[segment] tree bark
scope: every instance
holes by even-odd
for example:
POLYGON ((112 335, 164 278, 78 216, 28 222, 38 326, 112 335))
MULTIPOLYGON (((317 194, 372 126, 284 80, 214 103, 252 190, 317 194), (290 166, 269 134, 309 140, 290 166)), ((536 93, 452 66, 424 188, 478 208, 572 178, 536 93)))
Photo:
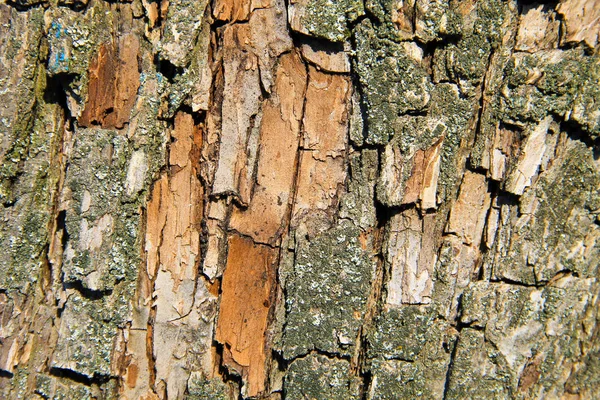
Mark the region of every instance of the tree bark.
POLYGON ((0 397, 35 399, 461 399, 466 398, 591 399, 600 392, 599 240, 600 236, 600 0, 559 0, 541 3, 526 1, 326 0, 178 0, 114 2, 99 0, 3 0, 0 4, 0 198, 2 202, 0 270, 0 397))

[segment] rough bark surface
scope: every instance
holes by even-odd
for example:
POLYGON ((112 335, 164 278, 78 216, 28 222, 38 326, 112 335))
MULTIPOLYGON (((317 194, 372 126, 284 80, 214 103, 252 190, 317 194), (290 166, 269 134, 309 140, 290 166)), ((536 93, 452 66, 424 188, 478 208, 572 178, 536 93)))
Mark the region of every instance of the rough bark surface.
POLYGON ((600 44, 600 1, 442 0, 288 0, 176 0, 117 2, 98 0, 1 0, 0 5, 0 245, 0 397, 36 399, 462 399, 466 398, 591 399, 600 394, 600 44))

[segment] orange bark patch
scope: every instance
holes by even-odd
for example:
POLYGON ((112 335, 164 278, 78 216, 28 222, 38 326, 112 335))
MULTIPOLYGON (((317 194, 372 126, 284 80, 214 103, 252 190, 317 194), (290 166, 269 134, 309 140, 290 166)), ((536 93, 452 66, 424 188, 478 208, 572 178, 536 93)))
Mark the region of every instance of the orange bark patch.
POLYGON ((104 128, 122 128, 129 120, 130 113, 133 106, 139 85, 139 76, 140 76, 138 59, 139 49, 139 43, 137 37, 132 34, 127 34, 118 40, 117 47, 112 42, 101 46, 95 59, 92 60, 89 71, 89 85, 87 101, 83 112, 78 121, 80 126, 87 127, 94 125, 100 125, 104 128))
POLYGON ((267 375, 265 363, 267 356, 266 342, 265 338, 271 301, 271 292, 274 285, 274 266, 277 256, 277 250, 264 245, 254 244, 252 240, 233 234, 229 239, 229 249, 226 269, 223 278, 220 310, 216 333, 216 340, 225 346, 223 363, 230 368, 234 369, 241 373, 248 385, 248 396, 253 397, 265 390, 265 382, 267 375))
POLYGON ((226 21, 245 21, 249 19, 250 13, 251 4, 251 0, 216 0, 214 6, 214 10, 213 14, 216 19, 226 21))
POLYGON ((343 190, 344 182, 346 178, 346 153, 348 122, 348 111, 350 96, 350 79, 341 75, 325 74, 310 66, 304 118, 304 134, 297 188, 292 219, 292 225, 298 224, 300 220, 312 219, 316 220, 315 213, 326 214, 322 218, 328 223, 333 222, 333 214, 337 208, 339 193, 343 190))
POLYGON ((439 174, 440 151, 443 141, 443 137, 429 148, 425 150, 419 150, 415 153, 411 175, 407 182, 403 200, 403 204, 415 203, 420 200, 423 209, 435 208, 436 204, 437 182, 439 174))
POLYGON ((255 188, 251 202, 246 210, 235 209, 230 222, 230 227, 246 235, 253 237, 255 241, 262 243, 274 243, 282 227, 287 223, 286 218, 296 171, 296 160, 299 143, 300 123, 306 88, 306 70, 297 54, 293 53, 282 56, 276 78, 274 95, 264 106, 260 130, 259 157, 255 188))
POLYGON ((139 369, 137 365, 132 363, 133 364, 130 364, 127 370, 127 385, 132 388, 134 388, 136 384, 139 371, 139 369))

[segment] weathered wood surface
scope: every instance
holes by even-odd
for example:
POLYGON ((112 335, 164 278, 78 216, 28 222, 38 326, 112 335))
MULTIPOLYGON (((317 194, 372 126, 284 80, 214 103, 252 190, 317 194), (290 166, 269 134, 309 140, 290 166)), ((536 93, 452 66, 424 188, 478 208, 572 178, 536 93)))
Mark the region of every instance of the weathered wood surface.
POLYGON ((15 0, 0 2, 0 198, 2 202, 0 270, 0 397, 36 399, 379 399, 441 398, 593 399, 600 391, 600 161, 600 0, 516 1, 444 1, 204 0, 108 2, 101 0, 15 0))

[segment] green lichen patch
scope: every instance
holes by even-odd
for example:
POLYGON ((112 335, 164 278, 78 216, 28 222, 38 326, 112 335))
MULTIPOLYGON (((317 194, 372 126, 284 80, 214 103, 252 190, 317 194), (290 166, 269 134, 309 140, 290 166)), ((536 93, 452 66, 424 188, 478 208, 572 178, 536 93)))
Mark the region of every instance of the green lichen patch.
POLYGON ((231 399, 229 387, 222 380, 217 378, 209 379, 205 378, 201 373, 195 373, 193 371, 188 381, 187 392, 183 398, 186 400, 226 400, 231 399))
POLYGON ((91 57, 95 54, 100 44, 109 40, 114 29, 113 22, 115 17, 104 2, 94 2, 84 13, 74 11, 68 8, 60 7, 49 10, 48 16, 49 24, 47 37, 49 44, 48 73, 52 75, 60 73, 82 75, 87 74, 91 57))
POLYGON ((463 329, 459 338, 451 369, 447 392, 445 398, 450 399, 465 399, 469 398, 494 399, 503 399, 510 398, 511 392, 508 388, 508 383, 511 379, 511 375, 503 358, 495 348, 485 341, 483 332, 472 329, 463 329))
POLYGON ((91 378, 111 375, 111 356, 116 333, 116 328, 107 303, 88 299, 74 292, 69 298, 61 319, 61 323, 58 333, 59 337, 52 362, 52 367, 71 370, 91 378))
POLYGON ((539 121, 551 112, 562 119, 576 121, 593 140, 600 135, 600 90, 597 85, 591 85, 590 82, 597 82, 600 77, 600 59, 599 55, 587 56, 581 49, 541 51, 533 54, 519 53, 514 55, 505 70, 506 83, 498 104, 499 116, 510 122, 539 121))
POLYGON ((306 242, 300 243, 293 269, 287 274, 285 287, 286 293, 286 323, 283 334, 283 352, 286 359, 309 353, 312 349, 344 355, 352 355, 356 339, 364 314, 375 262, 371 258, 369 252, 363 249, 359 241, 360 230, 346 219, 336 227, 306 242))
POLYGON ((132 255, 138 253, 135 245, 137 238, 137 210, 121 204, 120 199, 124 197, 127 165, 132 153, 125 138, 111 130, 85 129, 77 132, 65 180, 65 189, 72 199, 70 210, 66 214, 66 230, 69 236, 66 246, 63 269, 65 282, 82 281, 87 288, 101 291, 110 290, 115 282, 127 278, 134 278, 137 267, 136 259, 131 259, 132 255))
POLYGON ((428 42, 442 40, 450 36, 460 35, 463 31, 463 17, 459 9, 459 2, 444 0, 409 0, 400 2, 392 0, 366 0, 366 7, 382 30, 382 35, 394 41, 416 39, 422 42, 428 42))
POLYGON ((580 329, 582 323, 589 323, 588 311, 596 306, 593 293, 598 289, 594 279, 581 279, 566 275, 553 285, 542 288, 528 287, 499 283, 477 282, 470 285, 464 293, 461 309, 461 323, 477 329, 465 329, 461 333, 455 358, 450 384, 454 398, 478 394, 480 383, 474 379, 483 372, 494 381, 489 383, 494 390, 489 393, 516 393, 518 387, 524 385, 523 373, 529 375, 525 390, 531 393, 555 393, 558 397, 565 391, 565 367, 582 357, 582 343, 589 342, 592 332, 580 329), (471 354, 467 350, 471 345, 480 349, 471 354))
POLYGON ((77 101, 78 105, 70 105, 77 115, 78 107, 82 107, 87 96, 88 84, 88 71, 92 58, 98 51, 101 44, 111 40, 116 29, 115 24, 117 18, 106 2, 95 1, 86 9, 85 13, 75 11, 65 7, 51 8, 46 15, 47 26, 46 26, 49 51, 47 66, 48 74, 52 76, 62 74, 70 76, 68 86, 69 96, 77 101))
POLYGON ((185 55, 190 54, 190 58, 189 65, 181 75, 176 75, 173 83, 168 90, 165 90, 163 96, 167 97, 168 107, 168 111, 160 117, 167 118, 172 118, 177 110, 184 104, 191 106, 193 109, 200 108, 198 109, 208 110, 208 103, 209 99, 210 85, 212 78, 208 64, 210 33, 210 24, 204 22, 200 28, 196 44, 191 52, 186 51, 185 55))
POLYGON ((422 65, 409 56, 405 48, 399 44, 382 38, 369 20, 365 20, 355 29, 356 55, 354 62, 362 93, 362 97, 367 115, 366 127, 367 131, 366 144, 385 144, 395 133, 394 126, 399 116, 411 112, 423 111, 429 103, 432 86, 429 75, 422 65))
POLYGON ((413 158, 417 150, 427 150, 441 140, 442 146, 440 151, 441 165, 437 186, 438 198, 443 201, 453 192, 458 178, 457 166, 460 145, 468 130, 468 124, 473 112, 473 101, 462 98, 456 85, 445 83, 436 85, 431 92, 431 105, 427 116, 403 116, 398 118, 396 125, 396 133, 392 140, 387 144, 386 149, 382 154, 382 167, 393 171, 397 162, 397 155, 401 154, 403 163, 402 174, 393 183, 389 182, 389 174, 381 174, 377 184, 377 199, 383 204, 390 206, 398 206, 402 204, 404 186, 412 174, 412 168, 413 158))
POLYGON ((426 0, 424 1, 417 1, 415 5, 415 37, 424 42, 428 42, 443 39, 449 36, 453 36, 461 34, 463 30, 463 18, 457 9, 457 2, 433 0, 426 0))
POLYGON ((284 383, 284 391, 286 399, 295 400, 312 399, 335 400, 344 400, 359 399, 358 386, 359 382, 358 378, 353 376, 350 370, 350 363, 346 360, 329 358, 322 355, 310 354, 305 357, 296 360, 290 364, 284 383))
POLYGON ((399 359, 407 361, 414 361, 417 357, 425 344, 430 338, 430 332, 436 322, 433 316, 425 311, 423 307, 419 306, 408 305, 398 308, 394 307, 380 314, 376 319, 375 324, 375 328, 369 332, 367 338, 369 343, 368 352, 369 357, 374 358, 399 359))
POLYGON ((362 1, 354 0, 341 0, 337 1, 315 0, 307 0, 303 2, 292 3, 289 7, 292 20, 299 17, 298 26, 292 23, 292 28, 298 29, 301 32, 313 36, 335 42, 342 42, 346 40, 350 37, 350 32, 349 25, 364 14, 364 10, 362 1))
POLYGON ((439 47, 434 54, 433 66, 435 81, 439 82, 449 80, 458 84, 466 95, 472 96, 476 95, 476 88, 480 86, 487 71, 491 53, 497 51, 503 41, 504 36, 513 29, 515 24, 514 11, 509 3, 499 0, 478 2, 464 19, 458 40, 439 47))
POLYGON ((49 240, 48 229, 52 215, 53 203, 56 199, 56 187, 60 172, 55 166, 56 157, 59 150, 62 119, 58 105, 48 104, 40 98, 36 108, 39 115, 35 120, 27 133, 27 150, 23 159, 18 162, 18 175, 12 178, 3 177, 2 183, 10 183, 10 195, 13 199, 11 206, 3 208, 0 227, 0 244, 5 250, 0 256, 0 288, 19 290, 25 292, 30 285, 38 280, 45 250, 49 240))
MULTIPOLYGON (((457 334, 455 330, 442 320, 437 320, 432 324, 426 323, 427 337, 424 341, 420 341, 422 349, 409 343, 408 347, 413 347, 415 353, 419 351, 410 361, 388 358, 386 354, 379 354, 379 357, 372 360, 368 368, 371 374, 371 386, 368 390, 369 399, 427 398, 435 399, 443 397, 446 375, 457 334)), ((388 342, 392 347, 400 348, 408 342, 401 343, 401 335, 406 334, 411 335, 417 330, 419 335, 423 334, 416 325, 413 330, 405 324, 417 322, 414 318, 410 320, 402 314, 395 314, 398 316, 397 325, 401 327, 398 332, 390 332, 396 338, 394 343, 388 342)), ((407 354, 397 353, 394 356, 401 356, 407 354)), ((384 338, 382 334, 380 340, 384 338)))
POLYGON ((72 382, 62 383, 60 379, 55 377, 43 374, 36 375, 35 388, 35 393, 41 396, 45 399, 54 400, 69 400, 73 399, 90 400, 96 398, 96 397, 92 389, 88 386, 72 382))
POLYGON ((488 39, 484 36, 476 35, 462 37, 456 44, 452 43, 435 51, 434 56, 434 76, 436 82, 449 81, 460 83, 462 90, 470 95, 475 95, 475 88, 481 84, 486 71, 492 47, 488 39))
POLYGON ((4 49, 0 57, 0 64, 3 68, 0 72, 0 139, 0 200, 5 206, 14 203, 17 199, 14 189, 16 177, 23 172, 23 162, 28 156, 29 151, 34 146, 31 142, 31 132, 36 122, 35 118, 36 112, 35 107, 43 93, 45 72, 43 67, 39 65, 39 59, 43 58, 42 41, 43 33, 43 9, 35 9, 24 12, 19 12, 12 7, 2 4, 0 8, 0 48, 4 49))
POLYGON ((558 273, 565 270, 572 271, 583 277, 594 277, 597 273, 600 255, 596 241, 600 234, 600 228, 596 221, 596 213, 600 205, 598 190, 600 186, 600 174, 591 151, 580 142, 569 141, 562 157, 554 161, 553 165, 547 171, 543 172, 535 185, 522 196, 521 204, 533 204, 532 212, 518 216, 515 206, 510 210, 505 206, 503 213, 511 213, 515 227, 501 227, 495 250, 490 256, 490 262, 498 256, 502 257, 502 262, 495 262, 494 276, 499 279, 506 278, 530 284, 549 281, 558 273))
POLYGON ((359 227, 366 230, 376 225, 376 213, 374 201, 374 193, 378 167, 378 152, 375 150, 363 150, 362 153, 354 153, 349 156, 350 162, 350 179, 348 185, 348 191, 342 196, 341 200, 340 217, 350 219, 359 227))
POLYGON ((168 60, 175 66, 182 67, 189 63, 194 52, 188 51, 194 47, 202 22, 208 0, 176 0, 170 2, 166 18, 164 23, 163 34, 160 44, 160 56, 168 60))

